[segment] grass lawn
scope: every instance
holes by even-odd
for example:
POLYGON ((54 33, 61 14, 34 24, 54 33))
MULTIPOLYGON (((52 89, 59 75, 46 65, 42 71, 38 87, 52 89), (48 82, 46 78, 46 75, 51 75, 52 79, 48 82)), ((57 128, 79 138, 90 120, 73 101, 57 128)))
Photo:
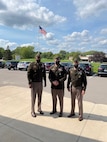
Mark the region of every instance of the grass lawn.
POLYGON ((98 72, 98 68, 101 63, 97 62, 93 62, 92 64, 91 62, 93 72, 96 73, 98 72))
MULTIPOLYGON (((41 61, 45 63, 46 62, 54 62, 54 59, 50 59, 42 58, 41 61)), ((29 59, 22 59, 19 61, 31 61, 32 62, 36 60, 33 58, 29 59)), ((69 60, 61 60, 61 62, 72 62, 69 60)))

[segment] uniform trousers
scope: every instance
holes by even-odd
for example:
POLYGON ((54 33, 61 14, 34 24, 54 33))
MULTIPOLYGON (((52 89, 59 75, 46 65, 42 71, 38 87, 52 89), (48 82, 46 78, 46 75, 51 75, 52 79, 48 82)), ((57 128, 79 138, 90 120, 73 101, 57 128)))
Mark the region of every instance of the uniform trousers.
POLYGON ((34 82, 32 83, 31 94, 31 112, 35 112, 35 107, 36 97, 38 94, 38 111, 41 111, 41 106, 42 94, 43 86, 42 82, 34 82))
POLYGON ((53 108, 53 112, 56 112, 57 98, 58 95, 60 108, 60 113, 63 113, 63 101, 64 93, 64 89, 51 89, 52 97, 53 108))
POLYGON ((82 90, 82 87, 76 87, 72 86, 71 93, 71 114, 75 114, 75 100, 77 97, 78 102, 79 116, 81 118, 83 118, 83 95, 81 94, 82 90))

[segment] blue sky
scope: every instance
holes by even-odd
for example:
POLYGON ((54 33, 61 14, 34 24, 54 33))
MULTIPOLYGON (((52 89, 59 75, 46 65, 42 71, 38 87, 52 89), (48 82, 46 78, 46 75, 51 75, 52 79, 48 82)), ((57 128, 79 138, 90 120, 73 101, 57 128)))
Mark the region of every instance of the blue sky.
POLYGON ((6 48, 8 45, 10 48, 10 50, 14 50, 17 46, 25 46, 30 45, 35 47, 35 51, 47 52, 50 51, 57 54, 60 50, 64 50, 68 52, 77 51, 84 52, 92 50, 101 51, 107 53, 107 0, 88 0, 90 1, 84 0, 18 0, 16 1, 12 0, 6 1, 8 0, 0 0, 0 47, 6 48), (39 25, 48 33, 45 35, 41 34, 39 30, 39 25))

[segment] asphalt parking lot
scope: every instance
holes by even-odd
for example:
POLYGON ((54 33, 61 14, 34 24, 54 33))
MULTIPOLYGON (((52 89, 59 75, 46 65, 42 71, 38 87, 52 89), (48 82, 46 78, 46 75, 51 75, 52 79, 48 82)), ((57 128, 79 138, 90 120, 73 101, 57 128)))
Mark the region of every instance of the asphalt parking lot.
MULTIPOLYGON (((87 76, 87 79, 88 83, 86 93, 84 97, 84 100, 87 101, 99 104, 107 104, 107 96, 106 98, 107 92, 107 77, 90 76, 87 76)), ((4 69, 0 69, 0 86, 5 86, 10 85, 19 86, 23 87, 28 88, 27 73, 26 71, 12 70, 4 69)), ((44 88, 44 91, 50 93, 51 93, 50 83, 48 79, 48 72, 47 75, 47 87, 44 88)), ((70 97, 70 93, 67 91, 66 86, 66 80, 65 83, 65 97, 70 97)))

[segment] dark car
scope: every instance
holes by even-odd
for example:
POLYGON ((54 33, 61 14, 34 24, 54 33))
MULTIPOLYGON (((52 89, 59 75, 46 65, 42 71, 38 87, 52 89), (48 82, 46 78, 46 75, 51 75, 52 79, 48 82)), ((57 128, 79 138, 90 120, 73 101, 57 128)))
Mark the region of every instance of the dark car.
POLYGON ((53 62, 48 62, 44 63, 45 65, 46 72, 47 71, 49 71, 50 67, 55 63, 53 62))
POLYGON ((68 62, 61 62, 61 65, 63 65, 67 72, 68 74, 69 69, 73 67, 72 63, 68 62))
POLYGON ((0 61, 0 68, 4 68, 5 67, 5 63, 2 61, 0 61))
POLYGON ((80 69, 81 68, 85 71, 86 75, 92 75, 92 67, 90 63, 88 62, 80 62, 79 65, 80 69))
POLYGON ((8 70, 12 70, 10 69, 16 70, 17 69, 17 65, 19 61, 7 61, 6 64, 6 68, 8 68, 8 70))
POLYGON ((98 76, 107 76, 107 64, 101 64, 98 69, 98 76))

